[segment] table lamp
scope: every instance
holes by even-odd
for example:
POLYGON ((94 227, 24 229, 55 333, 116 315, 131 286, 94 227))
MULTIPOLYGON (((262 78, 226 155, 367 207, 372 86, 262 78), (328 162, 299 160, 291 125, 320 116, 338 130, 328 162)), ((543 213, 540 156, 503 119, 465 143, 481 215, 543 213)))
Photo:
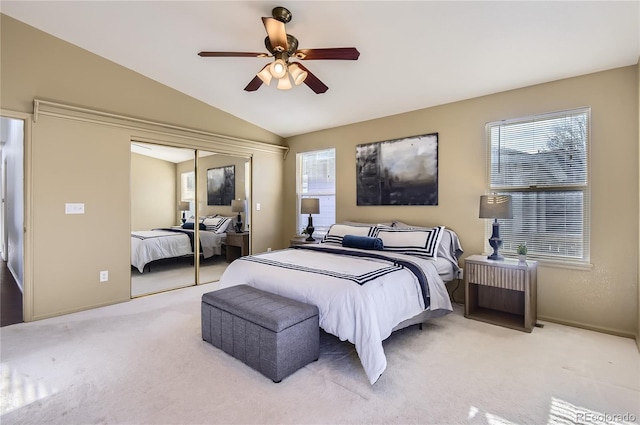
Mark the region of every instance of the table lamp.
POLYGON ((303 198, 301 201, 301 214, 309 214, 308 219, 308 225, 306 229, 308 236, 305 241, 316 241, 312 236, 314 230, 313 223, 311 214, 319 214, 319 198, 303 198))
POLYGON ((182 220, 181 218, 183 225, 186 221, 186 211, 189 211, 190 209, 190 205, 188 201, 180 201, 178 204, 178 210, 182 212, 182 220))
POLYGON ((238 212, 235 227, 236 232, 238 233, 242 232, 243 222, 242 224, 241 212, 245 212, 245 204, 244 200, 243 200, 237 199, 239 200, 232 200, 231 202, 231 206, 232 212, 238 212))
POLYGON ((513 219, 512 204, 512 200, 511 195, 501 195, 493 194, 491 195, 483 195, 480 197, 479 218, 493 218, 494 220, 491 238, 488 240, 490 245, 493 249, 493 253, 486 258, 492 260, 504 260, 504 257, 498 254, 498 250, 502 245, 502 240, 499 233, 499 224, 498 219, 513 219))

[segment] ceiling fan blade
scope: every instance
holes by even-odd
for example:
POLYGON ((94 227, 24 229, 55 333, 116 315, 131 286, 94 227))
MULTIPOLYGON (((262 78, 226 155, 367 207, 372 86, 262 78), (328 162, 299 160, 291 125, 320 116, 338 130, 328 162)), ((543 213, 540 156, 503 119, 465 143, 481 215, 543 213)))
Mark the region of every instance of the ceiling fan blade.
POLYGON ((308 75, 304 81, 305 84, 317 94, 325 93, 329 88, 305 67, 301 63, 297 63, 302 70, 306 71, 308 75))
POLYGON ((276 19, 267 17, 263 17, 262 20, 269 38, 271 45, 275 51, 280 52, 287 51, 288 49, 287 36, 284 23, 276 19))
POLYGON ((203 51, 198 53, 199 56, 204 57, 268 57, 269 55, 265 53, 245 52, 211 52, 203 51))
POLYGON ((330 48, 308 49, 300 49, 295 52, 295 57, 302 60, 317 60, 321 59, 326 60, 358 60, 360 53, 356 48, 350 47, 344 48, 330 48))
POLYGON ((255 91, 260 88, 260 87, 263 83, 263 81, 256 75, 243 90, 248 91, 250 92, 255 91))

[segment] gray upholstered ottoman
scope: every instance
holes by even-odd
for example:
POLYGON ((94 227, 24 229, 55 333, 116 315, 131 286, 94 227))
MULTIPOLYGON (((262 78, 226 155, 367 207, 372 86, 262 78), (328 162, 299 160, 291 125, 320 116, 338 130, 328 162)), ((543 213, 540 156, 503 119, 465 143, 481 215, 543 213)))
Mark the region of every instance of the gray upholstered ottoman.
POLYGON ((247 285, 239 285, 203 294, 201 304, 202 338, 265 375, 275 382, 279 382, 284 378, 319 357, 319 314, 317 306, 304 303, 260 290, 247 285))

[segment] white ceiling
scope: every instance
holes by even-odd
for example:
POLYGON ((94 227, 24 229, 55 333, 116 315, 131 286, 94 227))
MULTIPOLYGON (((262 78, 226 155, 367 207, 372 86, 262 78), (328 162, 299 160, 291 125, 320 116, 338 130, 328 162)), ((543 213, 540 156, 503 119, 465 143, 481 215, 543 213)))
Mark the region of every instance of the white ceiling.
POLYGON ((640 56, 640 1, 495 1, 387 1, 252 1, 1 1, 0 5, 1 12, 284 137, 395 114, 559 79, 635 64, 640 56), (246 92, 242 89, 271 58, 200 58, 198 51, 227 51, 264 52, 265 31, 260 17, 269 16, 274 6, 286 6, 294 17, 285 29, 299 39, 299 48, 355 47, 362 53, 358 61, 317 60, 304 62, 305 66, 330 88, 326 93, 317 95, 304 84, 285 92, 264 84, 257 92, 246 92))

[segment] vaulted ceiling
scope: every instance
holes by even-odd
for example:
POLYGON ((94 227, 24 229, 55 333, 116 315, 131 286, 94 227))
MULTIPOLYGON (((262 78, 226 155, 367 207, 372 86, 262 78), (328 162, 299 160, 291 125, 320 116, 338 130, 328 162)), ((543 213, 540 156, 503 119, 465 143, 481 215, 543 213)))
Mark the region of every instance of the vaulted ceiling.
POLYGON ((1 12, 284 137, 376 118, 564 78, 635 64, 640 56, 640 1, 409 1, 293 1, 282 3, 254 1, 13 1, 1 0, 1 12), (287 32, 297 37, 300 48, 356 47, 361 55, 358 61, 308 60, 302 63, 330 88, 325 94, 316 94, 304 84, 285 91, 264 85, 253 93, 242 90, 261 68, 274 59, 257 57, 203 58, 196 54, 203 51, 267 52, 264 46, 265 30, 260 17, 269 17, 274 6, 284 6, 292 12, 293 18, 286 26, 287 32))

